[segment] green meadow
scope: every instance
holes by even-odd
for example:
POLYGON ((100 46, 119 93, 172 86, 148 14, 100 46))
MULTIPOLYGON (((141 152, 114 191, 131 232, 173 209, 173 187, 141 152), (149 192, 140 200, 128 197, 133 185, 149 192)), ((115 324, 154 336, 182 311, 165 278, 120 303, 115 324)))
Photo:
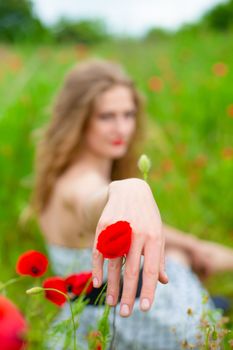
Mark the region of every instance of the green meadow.
MULTIPOLYGON (((153 164, 149 179, 163 219, 166 223, 204 239, 211 240, 233 247, 233 61, 233 34, 216 34, 207 33, 194 36, 189 33, 180 33, 164 40, 143 42, 130 40, 113 41, 89 48, 81 45, 55 46, 0 46, 0 198, 1 202, 0 217, 0 280, 3 282, 15 277, 15 263, 19 254, 28 249, 34 249, 45 251, 43 240, 35 220, 27 218, 34 173, 33 167, 35 147, 41 129, 49 119, 53 100, 62 83, 65 73, 74 65, 91 56, 119 61, 134 79, 145 98, 147 104, 148 126, 145 144, 141 151, 151 158, 153 164)), ((233 301, 233 271, 213 276, 205 282, 212 295, 223 295, 233 301)), ((8 287, 7 295, 25 311, 29 308, 29 297, 25 295, 25 290, 33 286, 34 282, 30 278, 22 282, 8 287)), ((46 301, 43 313, 56 309, 46 301)), ((32 323, 39 325, 40 321, 31 317, 32 323)), ((232 321, 233 307, 229 315, 232 321)))

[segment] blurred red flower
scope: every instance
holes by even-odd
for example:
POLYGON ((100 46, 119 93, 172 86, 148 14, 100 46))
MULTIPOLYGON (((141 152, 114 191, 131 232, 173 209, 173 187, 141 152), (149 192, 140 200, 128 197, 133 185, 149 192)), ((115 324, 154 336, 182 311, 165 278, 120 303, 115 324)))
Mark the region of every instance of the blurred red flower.
POLYGON ((89 345, 89 348, 97 350, 101 350, 103 349, 101 341, 101 332, 97 330, 93 330, 92 332, 91 330, 87 336, 88 341, 89 345))
MULTIPOLYGON (((61 292, 65 294, 66 294, 66 286, 65 281, 63 278, 56 276, 48 278, 43 282, 43 288, 51 288, 56 289, 61 292)), ((60 293, 56 291, 45 290, 45 297, 53 303, 59 306, 62 306, 66 303, 67 299, 65 296, 60 293)))
POLYGON ((164 159, 161 164, 161 166, 164 172, 170 172, 172 171, 174 167, 173 162, 171 159, 167 158, 168 159, 164 159))
POLYGON ((231 147, 227 147, 223 149, 222 152, 222 158, 226 160, 230 160, 233 159, 233 148, 231 147))
POLYGON ((203 168, 207 165, 208 161, 208 159, 206 155, 202 154, 198 154, 194 160, 193 163, 193 165, 197 167, 198 168, 203 168))
POLYGON ((75 48, 77 55, 77 56, 80 60, 81 57, 82 59, 87 57, 89 54, 89 50, 87 45, 83 44, 77 44, 75 47, 75 48))
POLYGON ((228 106, 227 109, 227 113, 229 117, 233 118, 233 104, 232 104, 228 106))
POLYGON ((33 277, 37 277, 41 276, 46 272, 48 265, 48 261, 47 257, 43 254, 39 252, 34 250, 31 250, 24 253, 19 257, 17 262, 16 265, 16 272, 20 275, 29 275, 33 277))
POLYGON ((26 342, 24 338, 27 330, 27 325, 25 320, 22 315, 14 304, 9 300, 5 297, 0 295, 0 350, 17 350, 25 348, 26 342))
POLYGON ((164 85, 164 84, 161 78, 157 76, 154 76, 150 78, 148 82, 149 89, 152 91, 154 91, 158 92, 162 90, 164 85))
POLYGON ((228 72, 228 66, 224 63, 222 62, 218 62, 216 63, 212 66, 212 70, 215 75, 218 76, 225 76, 228 72))
POLYGON ((11 70, 16 72, 20 70, 23 66, 23 63, 20 57, 16 55, 13 56, 9 59, 7 63, 9 67, 11 70))
POLYGON ((121 257, 127 254, 130 248, 131 243, 132 229, 130 225, 127 221, 118 221, 106 227, 99 235, 97 245, 97 249, 102 253, 105 258, 114 258, 121 257))
POLYGON ((91 292, 93 288, 93 284, 91 279, 92 277, 92 273, 90 272, 84 272, 77 274, 73 274, 69 276, 65 279, 65 284, 67 292, 72 293, 79 296, 87 285, 89 286, 86 288, 85 294, 87 294, 91 292))
POLYGON ((194 170, 190 173, 190 174, 188 178, 190 187, 193 190, 195 190, 199 184, 200 180, 200 174, 198 172, 194 171, 195 168, 192 169, 194 170))
POLYGON ((160 170, 161 169, 153 171, 150 173, 150 179, 156 181, 160 180, 162 176, 162 174, 160 170))

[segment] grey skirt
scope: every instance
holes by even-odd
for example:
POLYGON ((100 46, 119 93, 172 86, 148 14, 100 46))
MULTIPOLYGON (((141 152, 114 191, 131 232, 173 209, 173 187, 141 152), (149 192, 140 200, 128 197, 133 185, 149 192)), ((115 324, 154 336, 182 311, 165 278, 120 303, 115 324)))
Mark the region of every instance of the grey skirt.
MULTIPOLYGON (((148 312, 141 312, 139 306, 139 298, 135 300, 133 312, 131 316, 127 318, 122 318, 119 314, 119 303, 116 308, 116 331, 115 342, 117 350, 135 350, 139 349, 152 350, 177 350, 182 349, 182 342, 186 341, 191 344, 196 345, 200 332, 199 328, 201 318, 204 311, 211 310, 215 311, 214 306, 210 299, 203 305, 203 296, 209 294, 204 288, 198 278, 189 267, 177 262, 171 258, 166 257, 166 271, 169 278, 169 283, 165 285, 158 283, 153 304, 151 308, 148 312)), ((52 245, 47 245, 48 253, 53 270, 56 275, 63 276, 72 273, 78 273, 82 271, 91 271, 92 267, 92 249, 74 249, 52 245)), ((97 321, 103 313, 104 306, 97 306, 87 305, 79 320, 80 325, 77 331, 77 335, 78 345, 80 349, 88 349, 86 340, 86 336, 90 328, 94 328, 97 324, 97 321)), ((61 310, 55 322, 65 319, 71 314, 67 304, 61 310)), ((56 339, 56 344, 50 344, 49 348, 58 350, 62 349, 62 338, 59 343, 56 339)), ((104 269, 104 279, 107 280, 107 262, 105 262, 104 269)), ((113 308, 110 314, 110 321, 112 325, 113 313, 113 308)), ((143 260, 140 265, 143 266, 143 260)))

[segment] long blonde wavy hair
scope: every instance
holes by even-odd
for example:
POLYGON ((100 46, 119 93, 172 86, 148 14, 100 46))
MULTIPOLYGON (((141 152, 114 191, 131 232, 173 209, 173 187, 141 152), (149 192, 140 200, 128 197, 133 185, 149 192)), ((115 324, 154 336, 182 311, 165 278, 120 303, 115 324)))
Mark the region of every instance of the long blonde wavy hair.
POLYGON ((32 202, 34 209, 37 213, 42 212, 48 203, 58 177, 70 166, 79 149, 81 137, 92 113, 97 98, 102 93, 116 85, 122 85, 127 87, 131 90, 136 109, 136 132, 125 156, 120 159, 114 160, 112 169, 111 180, 127 178, 133 176, 137 176, 137 158, 139 154, 144 128, 144 106, 143 99, 135 87, 133 82, 124 71, 120 65, 112 62, 101 60, 90 60, 74 67, 66 76, 63 86, 56 99, 53 108, 52 118, 43 133, 38 145, 36 153, 35 170, 35 184, 32 202))

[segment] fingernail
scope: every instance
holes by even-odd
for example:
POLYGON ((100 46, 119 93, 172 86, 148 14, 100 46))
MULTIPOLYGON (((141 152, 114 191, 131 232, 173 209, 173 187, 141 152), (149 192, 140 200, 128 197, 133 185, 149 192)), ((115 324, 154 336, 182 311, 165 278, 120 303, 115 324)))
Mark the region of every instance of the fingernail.
POLYGON ((113 305, 113 296, 112 295, 108 295, 106 300, 107 302, 107 304, 112 305, 113 305))
POLYGON ((98 283, 99 285, 98 280, 95 276, 93 279, 93 285, 94 287, 98 287, 98 283))
POLYGON ((120 313, 122 316, 128 316, 129 314, 129 306, 126 304, 124 304, 121 306, 120 313))
POLYGON ((144 298, 145 299, 142 299, 141 305, 141 309, 145 311, 149 309, 150 307, 150 303, 148 299, 144 298))

